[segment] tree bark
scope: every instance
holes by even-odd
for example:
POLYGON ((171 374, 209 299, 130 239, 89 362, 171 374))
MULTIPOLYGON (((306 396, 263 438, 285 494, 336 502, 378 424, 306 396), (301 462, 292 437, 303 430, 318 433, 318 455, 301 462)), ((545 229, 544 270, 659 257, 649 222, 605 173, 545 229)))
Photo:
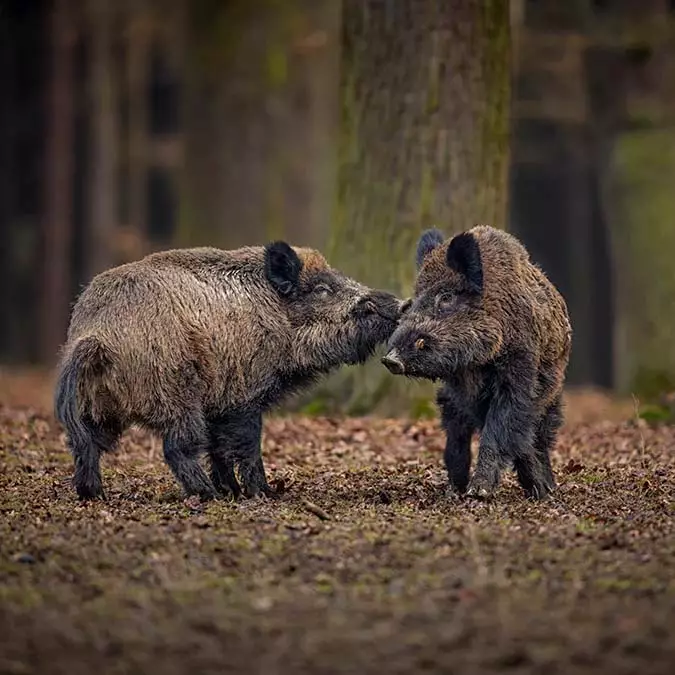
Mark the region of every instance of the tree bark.
POLYGON ((366 280, 400 291, 409 290, 414 274, 413 247, 420 230, 435 225, 449 234, 481 222, 504 228, 506 220, 510 92, 509 5, 507 0, 404 0, 389 3, 377 0, 344 0, 342 80, 343 132, 337 227, 333 240, 333 252, 350 270, 366 280), (393 245, 390 257, 401 263, 375 266, 372 260, 393 245))
POLYGON ((125 224, 138 236, 143 248, 149 239, 147 216, 148 164, 148 130, 149 54, 152 25, 147 3, 130 0, 128 5, 127 68, 128 112, 128 136, 129 222, 125 224))
POLYGON ((620 352, 616 386, 621 394, 633 393, 651 402, 660 394, 675 390, 675 354, 672 348, 672 337, 675 330, 675 321, 672 309, 675 302, 675 281, 672 270, 672 251, 675 244, 675 231, 671 225, 675 216, 675 198, 672 187, 672 176, 675 169, 675 133, 670 129, 652 129, 627 130, 618 135, 612 147, 607 177, 608 203, 613 206, 610 216, 613 224, 612 234, 616 266, 620 273, 616 275, 618 306, 618 340, 620 352))
POLYGON ((110 267, 114 261, 114 238, 116 222, 117 172, 117 157, 118 139, 112 59, 112 38, 114 7, 108 0, 90 0, 87 7, 91 39, 90 100, 92 120, 91 157, 90 163, 91 171, 89 196, 90 204, 90 214, 88 226, 87 263, 87 276, 90 280, 94 275, 110 267))
POLYGON ((282 236, 298 244, 319 245, 328 231, 332 199, 333 146, 337 129, 337 101, 339 4, 331 0, 296 0, 284 3, 268 0, 258 3, 237 0, 220 6, 198 1, 189 6, 184 121, 185 156, 178 244, 208 243, 228 247, 257 244, 282 236))
POLYGON ((73 174, 73 54, 75 35, 70 0, 58 0, 53 3, 51 14, 51 38, 52 42, 51 77, 49 88, 50 112, 48 116, 45 212, 43 227, 44 273, 43 277, 40 343, 40 361, 47 366, 54 362, 59 346, 65 338, 69 312, 71 281, 71 266, 73 174))
MULTIPOLYGON (((410 294, 415 275, 414 248, 422 228, 437 226, 448 235, 482 222, 505 228, 507 211, 510 99, 510 20, 508 0, 345 0, 343 13, 342 102, 342 130, 338 202, 329 250, 331 262, 368 284, 404 294, 410 294)), ((356 412, 369 410, 379 397, 405 406, 411 396, 428 396, 428 388, 413 391, 409 383, 393 383, 376 360, 346 376, 348 380, 337 399, 348 396, 348 408, 356 412)))
POLYGON ((12 278, 10 265, 11 261, 11 229, 14 216, 14 185, 12 181, 13 156, 14 150, 13 125, 15 114, 15 94, 14 90, 15 72, 15 60, 14 45, 11 39, 12 24, 8 20, 0 21, 0 76, 2 80, 2 90, 3 102, 0 106, 0 240, 2 244, 0 248, 0 318, 3 328, 0 332, 0 360, 7 361, 12 354, 11 318, 12 308, 10 292, 12 278))

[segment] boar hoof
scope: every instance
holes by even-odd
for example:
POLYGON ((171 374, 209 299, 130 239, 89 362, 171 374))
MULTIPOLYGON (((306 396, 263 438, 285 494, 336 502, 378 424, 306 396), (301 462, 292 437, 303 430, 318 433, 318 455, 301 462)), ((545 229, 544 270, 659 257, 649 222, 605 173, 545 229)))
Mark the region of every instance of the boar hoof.
POLYGON ((469 485, 468 489, 465 496, 481 500, 486 500, 492 497, 493 491, 480 483, 476 482, 469 485))
POLYGON ((450 485, 446 490, 446 497, 453 501, 459 501, 463 499, 466 495, 466 489, 462 490, 458 489, 456 486, 450 485))
POLYGON ((78 501, 83 505, 88 504, 92 504, 96 502, 107 502, 107 497, 105 493, 95 494, 83 494, 79 493, 78 496, 78 501))
POLYGON ((201 502, 206 502, 214 500, 217 496, 217 493, 213 490, 205 489, 191 495, 190 496, 198 497, 201 502))
POLYGON ((255 484, 251 485, 247 485, 244 489, 244 496, 247 498, 264 497, 275 500, 280 498, 279 493, 266 483, 262 485, 255 484))
POLYGON ((266 484, 263 488, 263 492, 266 497, 273 499, 279 499, 283 491, 277 490, 266 484))
POLYGON ((107 497, 102 487, 93 487, 78 485, 76 489, 78 499, 82 502, 107 501, 107 497))
POLYGON ((241 494, 242 490, 235 476, 233 470, 227 472, 225 478, 219 472, 214 470, 212 473, 212 481, 215 489, 219 496, 223 498, 237 500, 241 494))
POLYGON ((526 491, 526 495, 527 499, 534 501, 541 501, 547 498, 553 490, 553 486, 548 483, 544 482, 540 484, 535 484, 530 488, 526 491))

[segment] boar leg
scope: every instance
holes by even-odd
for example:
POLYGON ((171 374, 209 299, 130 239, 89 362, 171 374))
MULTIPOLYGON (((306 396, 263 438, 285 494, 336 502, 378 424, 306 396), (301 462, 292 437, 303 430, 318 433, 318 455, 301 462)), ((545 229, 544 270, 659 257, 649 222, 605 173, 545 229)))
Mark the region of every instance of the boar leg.
POLYGON ((224 496, 233 496, 236 500, 241 494, 241 488, 235 475, 235 456, 230 450, 229 444, 231 433, 232 422, 226 418, 219 417, 209 420, 209 426, 210 444, 208 453, 211 467, 211 478, 217 491, 224 496))
POLYGON ((519 483, 524 490, 528 498, 539 500, 545 498, 550 491, 548 484, 545 478, 542 465, 536 452, 533 447, 527 453, 521 452, 514 460, 514 467, 516 471, 519 483))
POLYGON ((503 375, 491 402, 483 426, 475 472, 468 487, 467 495, 480 498, 489 498, 498 486, 502 468, 511 464, 515 465, 522 485, 528 493, 534 493, 544 489, 544 483, 539 470, 539 463, 533 446, 534 434, 532 394, 535 372, 528 361, 512 362, 503 375))
POLYGON ((241 494, 241 488, 235 475, 234 467, 234 463, 230 457, 224 452, 220 446, 213 446, 209 451, 211 479, 217 492, 224 496, 231 496, 237 499, 241 494))
POLYGON ((471 451, 470 447, 473 428, 465 416, 460 413, 447 399, 439 400, 442 412, 442 425, 446 433, 446 445, 444 455, 444 459, 451 487, 458 494, 464 494, 468 487, 471 459, 471 451))
POLYGON ((258 413, 250 419, 246 428, 242 430, 242 434, 249 443, 240 445, 240 450, 237 454, 239 474, 241 480, 244 493, 247 497, 253 497, 261 494, 274 499, 277 495, 267 482, 261 451, 262 421, 262 415, 258 413))
POLYGON ((238 468, 241 487, 237 484, 238 495, 242 488, 245 496, 252 497, 261 494, 270 497, 276 496, 275 491, 267 483, 261 452, 262 416, 258 411, 236 415, 231 415, 220 418, 211 422, 213 434, 217 440, 216 446, 217 450, 211 454, 212 462, 215 457, 222 471, 233 476, 233 468, 236 463, 238 468))
POLYGON ((208 448, 208 439, 206 425, 201 415, 194 415, 181 424, 177 425, 166 434, 163 446, 165 459, 176 479, 181 485, 188 496, 196 495, 205 500, 212 499, 215 495, 213 484, 199 464, 198 458, 200 454, 208 448))
POLYGON ((75 467, 73 480, 78 496, 81 500, 88 500, 100 498, 105 499, 100 472, 100 456, 102 452, 113 450, 120 435, 119 425, 115 423, 98 424, 89 418, 82 418, 82 424, 69 432, 67 441, 72 453, 75 467))
POLYGON ((267 497, 274 499, 278 497, 277 493, 268 483, 266 477, 263 460, 259 453, 256 459, 251 458, 239 464, 239 472, 242 482, 244 492, 247 497, 253 497, 262 494, 267 497))
POLYGON ((554 401, 549 405, 540 421, 536 431, 534 443, 536 453, 541 465, 541 469, 544 479, 549 491, 555 489, 556 485, 550 459, 550 452, 555 444, 558 433, 563 423, 562 396, 560 393, 554 401))

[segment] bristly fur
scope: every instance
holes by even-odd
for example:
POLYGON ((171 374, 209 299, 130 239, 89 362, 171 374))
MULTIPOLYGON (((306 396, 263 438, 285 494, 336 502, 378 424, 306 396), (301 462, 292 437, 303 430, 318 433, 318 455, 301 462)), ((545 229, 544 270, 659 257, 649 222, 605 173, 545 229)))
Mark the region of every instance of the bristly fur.
POLYGON ((418 273, 414 298, 389 341, 390 356, 389 367, 404 375, 444 381, 437 398, 447 436, 445 459, 451 485, 457 493, 482 497, 490 496, 498 485, 502 467, 513 465, 528 497, 543 498, 556 486, 549 457, 563 419, 562 394, 571 345, 571 329, 566 303, 541 269, 531 262, 527 251, 514 236, 482 224, 430 248, 428 239, 419 242, 416 262, 422 249, 425 253, 418 273), (475 475, 470 479, 470 441, 475 430, 482 434, 475 475))
POLYGON ((165 459, 186 493, 209 498, 217 492, 273 495, 265 477, 260 449, 261 415, 284 398, 342 364, 364 362, 394 331, 402 303, 393 295, 368 288, 334 270, 318 252, 275 241, 266 247, 248 247, 232 251, 204 248, 165 251, 104 272, 92 280, 74 306, 55 391, 55 414, 66 430, 75 465, 74 483, 79 497, 86 499, 103 496, 99 464, 101 453, 113 449, 121 433, 131 424, 140 424, 163 437, 165 459), (211 476, 206 475, 197 460, 205 452, 211 461, 211 476))

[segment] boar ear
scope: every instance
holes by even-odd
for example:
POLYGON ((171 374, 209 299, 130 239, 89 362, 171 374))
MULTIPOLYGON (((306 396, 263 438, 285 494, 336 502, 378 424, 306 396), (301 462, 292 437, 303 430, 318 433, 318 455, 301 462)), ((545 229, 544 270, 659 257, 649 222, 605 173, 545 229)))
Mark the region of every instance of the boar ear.
POLYGON ((419 270, 425 257, 433 250, 443 243, 444 239, 443 235, 439 230, 434 228, 423 232, 418 242, 416 254, 416 265, 419 270))
POLYGON ((283 296, 287 296, 291 294, 297 286, 300 273, 302 266, 302 262, 293 248, 283 241, 276 241, 269 244, 265 247, 264 261, 266 278, 279 294, 283 296))
POLYGON ((477 240, 470 232, 465 232, 455 236, 451 240, 447 250, 446 261, 449 268, 454 270, 465 277, 468 282, 471 289, 477 293, 482 293, 483 287, 483 269, 480 251, 477 240))

